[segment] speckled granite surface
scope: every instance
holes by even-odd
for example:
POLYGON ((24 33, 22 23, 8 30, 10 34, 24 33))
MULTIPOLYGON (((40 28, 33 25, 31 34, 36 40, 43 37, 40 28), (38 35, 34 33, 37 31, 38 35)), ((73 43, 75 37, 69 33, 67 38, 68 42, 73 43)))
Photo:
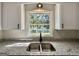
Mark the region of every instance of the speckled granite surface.
POLYGON ((53 45, 56 50, 57 51, 49 52, 30 52, 26 51, 27 47, 31 42, 27 42, 26 40, 26 42, 22 41, 23 42, 19 41, 2 41, 4 42, 0 42, 0 56, 6 56, 19 55, 23 55, 21 56, 26 55, 53 55, 51 56, 56 55, 79 55, 79 41, 56 41, 50 42, 52 45, 53 43, 53 45))

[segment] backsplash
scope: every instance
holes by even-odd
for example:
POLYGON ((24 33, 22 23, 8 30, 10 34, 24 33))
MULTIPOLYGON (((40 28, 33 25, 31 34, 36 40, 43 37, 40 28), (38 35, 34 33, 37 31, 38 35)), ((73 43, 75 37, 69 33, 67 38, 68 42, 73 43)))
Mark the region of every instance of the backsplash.
POLYGON ((62 38, 66 39, 66 38, 70 39, 74 39, 77 38, 78 33, 77 35, 78 31, 74 30, 58 30, 60 31, 56 30, 58 31, 54 31, 54 38, 58 39, 62 39, 62 38))
MULTIPOLYGON (((52 38, 53 40, 53 38, 58 39, 78 39, 79 37, 79 32, 78 34, 79 31, 77 30, 56 30, 55 29, 54 34, 52 38)), ((22 30, 3 30, 3 39, 18 39, 22 38, 20 39, 24 38, 23 39, 27 38, 27 34, 28 35, 25 30, 20 31, 22 30)), ((1 37, 1 33, 0 35, 1 37)), ((32 39, 31 37, 30 39, 32 39)))
POLYGON ((77 33, 77 37, 79 40, 79 30, 77 33))
POLYGON ((3 34, 1 29, 0 32, 0 41, 3 37, 3 34))

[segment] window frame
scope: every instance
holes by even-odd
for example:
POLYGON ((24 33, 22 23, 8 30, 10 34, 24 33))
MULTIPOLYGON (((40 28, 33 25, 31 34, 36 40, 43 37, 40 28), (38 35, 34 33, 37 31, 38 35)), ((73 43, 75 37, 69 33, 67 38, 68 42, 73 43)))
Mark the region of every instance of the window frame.
MULTIPOLYGON (((28 21, 28 27, 29 25, 28 30, 28 36, 31 37, 39 37, 40 33, 36 33, 34 34, 30 32, 30 22, 29 17, 30 19, 30 14, 35 13, 47 13, 49 16, 49 22, 50 30, 49 28, 50 33, 42 33, 42 36, 45 37, 52 37, 53 36, 54 24, 55 23, 54 20, 53 11, 46 11, 42 12, 32 11, 28 11, 26 12, 27 16, 26 14, 27 18, 26 16, 27 19, 24 19, 28 21)), ((27 25, 27 24, 26 23, 26 25, 27 25)))
MULTIPOLYGON (((63 22, 63 19, 62 19, 62 12, 61 12, 62 11, 62 4, 59 3, 52 3, 52 5, 55 5, 55 12, 54 13, 56 14, 54 15, 54 28, 55 30, 62 30, 62 22, 63 22)), ((23 3, 23 4, 21 4, 21 30, 25 30, 26 29, 25 21, 27 20, 25 18, 26 18, 26 15, 25 14, 26 14, 26 7, 25 7, 27 4, 33 4, 33 3, 23 3)), ((46 4, 51 4, 51 3, 46 3, 46 4)), ((34 3, 34 4, 36 4, 34 3)))

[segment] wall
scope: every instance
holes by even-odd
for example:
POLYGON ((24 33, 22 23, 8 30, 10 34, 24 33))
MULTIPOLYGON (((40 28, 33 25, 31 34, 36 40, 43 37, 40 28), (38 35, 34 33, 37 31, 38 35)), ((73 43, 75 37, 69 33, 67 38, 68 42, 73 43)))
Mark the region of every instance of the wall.
POLYGON ((3 32, 4 31, 0 30, 0 40, 4 39, 3 38, 3 32))
MULTIPOLYGON (((9 28, 9 29, 13 26, 11 24, 13 24, 14 27, 13 27, 13 29, 17 29, 17 25, 19 23, 20 24, 20 20, 22 19, 20 18, 20 5, 21 3, 3 3, 3 29, 5 29, 5 28, 9 28), (11 27, 9 28, 9 26, 11 27), (7 20, 9 20, 7 21, 7 20), (8 21, 10 21, 8 22, 8 21), (7 23, 9 23, 7 24, 7 23), (8 27, 7 26, 8 26, 8 27)), ((19 38, 26 38, 26 37, 28 35, 27 32, 24 30, 22 31, 21 30, 3 30, 3 35, 5 35, 3 36, 4 39, 19 39, 19 38)), ((77 31, 76 30, 62 30, 62 31, 54 31, 54 38, 56 38, 56 39, 62 39, 62 38, 65 39, 65 38, 73 38, 73 39, 77 38, 77 31)), ((69 19, 66 18, 72 15, 71 15, 66 14, 62 16, 65 16, 68 15, 67 17, 65 17, 62 19, 69 20, 69 19)), ((66 11, 67 9, 66 8, 67 8, 67 6, 69 6, 70 4, 67 5, 67 4, 64 5, 64 8, 65 8, 64 10, 66 11), (65 9, 66 9, 66 10, 65 9)), ((71 13, 70 11, 73 10, 69 7, 70 11, 67 12, 67 13, 69 13, 69 12, 71 13)), ((30 8, 28 6, 27 11, 28 9, 31 9, 32 5, 30 5, 31 6, 30 8)), ((72 17, 70 17, 70 19, 74 19, 72 17)), ((72 25, 75 26, 76 25, 76 23, 72 25)), ((74 17, 75 15, 72 16, 74 17)), ((66 21, 67 23, 68 21, 66 21)), ((74 12, 72 13, 73 14, 74 12)), ((64 11, 62 10, 64 12, 64 11)), ((74 22, 74 20, 73 21, 74 22)), ((73 4, 72 5, 73 5, 73 4)), ((74 4, 75 5, 75 4, 74 4)), ((75 6, 74 7, 75 7, 75 6)), ((48 8, 49 8, 49 7, 48 8)), ((66 13, 66 12, 65 12, 66 13)))
POLYGON ((54 32, 54 38, 59 39, 77 39, 77 32, 79 31, 73 30, 62 30, 58 31, 59 30, 55 31, 54 32))
POLYGON ((3 36, 4 34, 3 38, 6 39, 17 39, 21 38, 22 39, 26 38, 27 34, 26 35, 26 31, 22 30, 24 31, 20 30, 3 30, 3 36))
MULTIPOLYGON (((16 39, 14 40, 18 39, 23 40, 32 40, 32 38, 30 38, 28 39, 27 36, 28 35, 25 30, 4 30, 3 33, 4 36, 2 37, 5 39, 16 39)), ((69 30, 57 31, 55 29, 54 34, 55 35, 53 35, 55 39, 64 39, 62 40, 67 39, 77 39, 77 32, 79 31, 71 30, 67 31, 69 30)), ((52 40, 54 39, 52 38, 48 38, 52 40)))

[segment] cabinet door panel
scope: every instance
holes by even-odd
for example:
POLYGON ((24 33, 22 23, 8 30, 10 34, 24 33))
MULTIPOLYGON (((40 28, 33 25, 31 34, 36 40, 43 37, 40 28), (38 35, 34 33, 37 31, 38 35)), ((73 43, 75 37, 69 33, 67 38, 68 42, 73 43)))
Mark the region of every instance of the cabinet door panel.
POLYGON ((1 5, 1 1, 0 4, 0 31, 1 29, 1 12, 2 14, 1 10, 2 11, 1 7, 2 9, 1 5))
POLYGON ((16 3, 3 3, 3 28, 4 30, 9 29, 17 29, 18 21, 18 4, 16 3))
POLYGON ((64 3, 63 6, 63 19, 64 29, 68 29, 69 30, 70 29, 75 30, 73 29, 77 29, 77 4, 75 3, 64 3))

